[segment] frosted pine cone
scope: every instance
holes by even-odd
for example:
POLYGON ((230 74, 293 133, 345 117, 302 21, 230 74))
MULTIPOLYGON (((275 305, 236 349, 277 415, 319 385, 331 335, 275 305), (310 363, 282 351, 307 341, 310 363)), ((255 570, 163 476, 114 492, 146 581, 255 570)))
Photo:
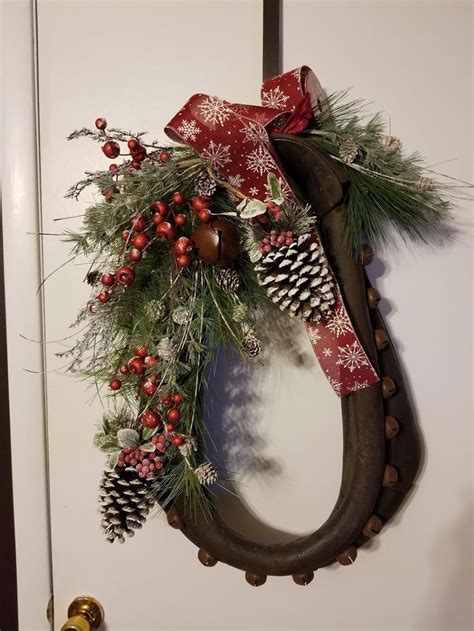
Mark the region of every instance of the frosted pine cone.
POLYGON ((386 135, 381 138, 380 142, 380 146, 383 148, 394 151, 400 149, 401 147, 401 141, 396 137, 390 135, 386 135))
POLYGON ((343 162, 349 164, 353 162, 357 156, 358 152, 358 146, 352 138, 347 138, 349 139, 344 140, 339 147, 339 155, 343 162))
POLYGON ((212 178, 205 174, 204 174, 197 177, 195 181, 195 189, 197 194, 203 197, 211 197, 214 193, 216 189, 216 183, 212 178))
POLYGON ((248 307, 244 304, 240 302, 238 302, 235 306, 233 310, 233 318, 235 322, 243 322, 246 320, 248 313, 248 307))
POLYGON ((417 185, 420 190, 424 192, 430 190, 433 186, 433 181, 431 178, 425 177, 420 177, 418 181, 417 180, 417 185))
POLYGON ((221 268, 216 268, 214 275, 215 280, 217 287, 226 293, 234 293, 239 289, 241 282, 240 276, 237 271, 229 267, 225 267, 221 268))
POLYGON ((249 331, 245 336, 242 342, 242 347, 246 355, 253 358, 258 356, 261 352, 262 348, 260 340, 256 337, 252 331, 249 331))
POLYGON ((162 318, 166 310, 166 309, 163 303, 157 300, 152 300, 145 305, 145 314, 150 320, 157 321, 162 318))
POLYGON ((187 457, 191 456, 193 452, 197 451, 197 446, 196 439, 193 437, 187 437, 183 445, 178 446, 178 448, 180 452, 183 457, 187 457))
POLYGON ((190 321, 192 317, 192 311, 186 307, 179 307, 172 311, 172 319, 175 323, 179 325, 183 325, 190 321))
POLYGON ((162 360, 170 362, 176 359, 178 350, 176 344, 169 338, 164 338, 157 344, 157 354, 162 360))
POLYGON ((100 484, 99 507, 102 517, 101 526, 108 541, 113 542, 117 540, 122 544, 125 540, 125 535, 131 537, 135 535, 135 530, 141 528, 147 517, 149 512, 155 501, 150 495, 150 486, 145 480, 141 479, 133 472, 125 470, 114 469, 113 471, 105 471, 100 484))
POLYGON ((288 246, 283 246, 264 255, 256 267, 258 281, 266 290, 269 297, 283 310, 288 309, 290 316, 300 316, 304 321, 318 322, 329 315, 335 303, 335 287, 325 254, 320 245, 310 240, 310 234, 299 236, 296 242, 288 246))
POLYGON ((198 479, 200 484, 204 486, 208 486, 216 482, 219 476, 215 468, 212 463, 208 462, 202 464, 193 470, 198 479))

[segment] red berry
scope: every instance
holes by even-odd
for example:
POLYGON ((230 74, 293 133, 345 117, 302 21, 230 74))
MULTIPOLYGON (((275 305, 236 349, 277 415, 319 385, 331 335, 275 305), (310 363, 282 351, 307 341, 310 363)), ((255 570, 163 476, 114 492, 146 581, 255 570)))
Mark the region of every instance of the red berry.
POLYGON ((130 370, 128 366, 127 365, 123 365, 119 368, 119 372, 123 375, 126 375, 130 373, 130 370))
POLYGON ((155 225, 158 225, 164 222, 165 222, 165 218, 158 213, 156 213, 155 215, 154 213, 152 220, 155 225))
POLYGON ((131 221, 132 226, 136 232, 141 232, 145 229, 146 225, 146 218, 140 215, 139 216, 133 217, 131 221))
POLYGON ((157 364, 159 360, 158 359, 157 357, 149 355, 144 358, 144 362, 146 367, 149 368, 157 364))
POLYGON ((170 157, 170 155, 168 152, 164 151, 162 151, 159 156, 160 161, 164 163, 168 161, 170 157))
POLYGON ((170 433, 174 431, 175 429, 175 424, 171 423, 167 423, 165 427, 166 427, 166 431, 170 433))
POLYGON ((209 200, 203 197, 198 195, 198 196, 193 197, 191 203, 194 210, 198 211, 198 212, 209 208, 210 204, 209 200))
POLYGON ((185 197, 183 193, 178 191, 179 192, 175 192, 172 196, 172 202, 177 205, 182 205, 185 201, 185 197))
POLYGON ((177 408, 172 408, 168 410, 167 414, 167 418, 170 422, 177 423, 181 418, 181 411, 177 408))
POLYGON ((97 297, 98 301, 104 304, 110 300, 110 293, 108 292, 101 292, 97 297))
POLYGON ((106 129, 107 125, 107 122, 105 118, 97 118, 95 122, 95 125, 97 129, 102 130, 102 131, 106 129))
POLYGON ((174 393, 172 396, 172 401, 177 405, 181 404, 183 402, 183 398, 181 394, 177 393, 174 393))
POLYGON ((127 286, 131 285, 134 281, 135 277, 135 273, 131 267, 127 266, 124 266, 117 269, 115 276, 119 284, 123 286, 127 286))
POLYGON ((151 410, 148 410, 142 414, 141 420, 143 426, 152 429, 158 427, 161 420, 161 415, 155 411, 151 410))
POLYGON ((131 359, 128 363, 128 367, 131 371, 132 372, 137 375, 142 375, 145 371, 146 369, 142 358, 141 358, 137 356, 131 359))
POLYGON ((153 203, 151 207, 152 210, 158 213, 163 217, 165 217, 168 215, 170 208, 164 201, 160 200, 158 201, 153 203))
POLYGON ((114 275, 109 273, 106 273, 101 276, 101 280, 102 284, 106 286, 110 286, 114 285, 115 281, 115 279, 114 275))
POLYGON ((128 148, 132 151, 135 151, 139 149, 140 148, 140 144, 139 141, 134 138, 131 138, 127 143, 128 148))
POLYGON ((176 446, 180 446, 184 444, 184 442, 185 442, 183 437, 179 435, 176 435, 171 437, 171 442, 176 446))
POLYGON ((187 255, 181 255, 177 257, 176 262, 179 268, 185 268, 191 265, 191 258, 187 255))
POLYGON ((135 248, 132 248, 129 253, 128 256, 131 261, 136 262, 140 261, 142 258, 142 253, 139 249, 135 248))
POLYGON ((141 169, 141 165, 140 161, 134 160, 133 160, 130 165, 130 168, 135 170, 139 170, 141 169))
POLYGON ((183 255, 188 253, 192 248, 192 242, 190 238, 184 237, 179 237, 175 242, 173 248, 175 255, 183 255))
POLYGON ((130 235, 130 231, 126 230, 125 230, 121 232, 121 238, 123 241, 127 241, 129 239, 130 235))
POLYGON ((118 379, 114 379, 110 381, 109 386, 111 390, 116 391, 120 389, 122 385, 122 382, 118 379))
POLYGON ((120 148, 117 142, 113 141, 108 141, 102 146, 102 150, 103 152, 108 158, 113 159, 117 157, 120 153, 120 148))
POLYGON ((133 244, 135 248, 139 250, 143 250, 148 244, 150 240, 147 234, 141 232, 134 236, 133 240, 133 244))
POLYGON ((163 222, 157 226, 156 231, 156 235, 158 239, 167 240, 171 240, 174 235, 174 227, 168 222, 163 222))
POLYGON ((114 172, 118 170, 118 165, 114 163, 110 165, 109 166, 109 171, 114 172))
POLYGON ((177 214, 175 217, 175 224, 178 226, 182 226, 186 224, 187 220, 187 219, 186 215, 182 214, 177 214))
POLYGON ((153 396, 156 392, 158 388, 157 385, 148 380, 142 383, 141 388, 142 393, 146 395, 147 396, 153 396))
POLYGON ((170 394, 169 393, 165 393, 162 398, 162 401, 164 405, 168 405, 171 404, 172 400, 172 398, 170 394))
POLYGON ((134 349, 135 354, 139 357, 143 359, 147 357, 148 355, 148 350, 147 348, 143 346, 139 346, 134 349))
POLYGON ((211 219, 211 213, 208 209, 204 209, 198 213, 199 220, 204 223, 209 223, 211 219))

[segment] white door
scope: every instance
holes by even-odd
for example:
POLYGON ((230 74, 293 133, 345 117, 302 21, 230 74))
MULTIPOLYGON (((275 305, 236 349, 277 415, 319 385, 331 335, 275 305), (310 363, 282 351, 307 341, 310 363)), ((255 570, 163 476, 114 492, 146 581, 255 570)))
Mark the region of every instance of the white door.
MULTIPOLYGON (((249 588, 241 572, 220 564, 210 570, 197 562, 195 547, 159 515, 125 545, 109 545, 100 531, 96 500, 98 483, 104 465, 103 456, 92 447, 92 438, 102 410, 91 388, 64 373, 56 353, 68 345, 69 326, 88 297, 83 266, 68 265, 51 276, 45 286, 46 382, 52 573, 55 605, 55 630, 64 623, 69 602, 77 595, 89 593, 103 604, 109 631, 278 629, 401 630, 468 629, 470 612, 467 549, 470 538, 470 415, 469 305, 463 297, 470 267, 469 246, 463 238, 436 251, 404 245, 385 255, 372 272, 378 288, 388 300, 385 312, 408 376, 426 445, 425 463, 417 487, 406 507, 350 568, 321 570, 305 591, 288 579, 274 578, 257 590, 249 588)), ((105 162, 96 145, 85 140, 67 143, 65 138, 73 129, 91 125, 99 115, 120 127, 149 131, 152 137, 164 139, 163 126, 193 92, 207 92, 240 103, 257 103, 261 78, 262 2, 246 0, 62 1, 37 1, 38 84, 42 231, 48 234, 79 227, 79 216, 94 197, 90 190, 79 203, 64 199, 65 190, 87 170, 102 168, 105 162)), ((284 1, 284 69, 309 64, 330 92, 354 85, 353 96, 366 96, 391 119, 392 133, 403 138, 408 151, 420 148, 432 164, 458 156, 458 160, 438 167, 444 172, 471 181, 469 151, 471 116, 469 3, 310 1, 284 1)), ((223 507, 229 523, 250 537, 275 539, 316 529, 330 512, 338 490, 342 444, 338 401, 324 382, 303 334, 298 338, 299 355, 275 351, 269 364, 255 370, 255 388, 262 394, 255 407, 246 448, 252 457, 244 464, 242 494, 245 507, 228 499, 223 507), (288 413, 298 420, 298 440, 288 441, 288 413)), ((44 274, 49 274, 68 258, 68 246, 55 236, 43 236, 44 274)), ((210 385, 216 405, 226 404, 221 382, 210 385)))

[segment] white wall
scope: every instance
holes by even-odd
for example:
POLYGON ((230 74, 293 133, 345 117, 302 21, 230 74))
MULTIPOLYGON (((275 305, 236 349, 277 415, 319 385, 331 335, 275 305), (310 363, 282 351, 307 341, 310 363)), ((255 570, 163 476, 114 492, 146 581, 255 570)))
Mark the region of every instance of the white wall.
MULTIPOLYGON (((320 569, 310 587, 301 590, 288 579, 271 579, 257 591, 248 587, 241 572, 219 565, 210 570, 197 564, 195 548, 157 518, 126 546, 112 547, 102 541, 94 505, 102 457, 91 448, 91 437, 100 408, 88 404, 91 394, 80 383, 55 372, 48 376, 54 579, 58 626, 70 598, 87 591, 103 601, 110 631, 143 631, 147 629, 266 630, 410 631, 461 630, 470 628, 472 509, 472 439, 471 290, 472 261, 467 227, 463 236, 437 250, 398 245, 375 266, 377 287, 386 298, 385 313, 410 381, 426 447, 424 467, 415 492, 405 509, 351 568, 320 569)), ((79 206, 61 199, 65 189, 85 169, 104 164, 96 147, 86 141, 65 144, 66 133, 104 114, 112 123, 160 134, 162 126, 193 91, 210 91, 232 100, 254 103, 258 96, 261 60, 261 4, 253 1, 48 2, 39 1, 39 31, 43 206, 45 231, 57 232, 53 217, 76 214, 93 197, 89 192, 79 206)), ((440 167, 447 174, 473 181, 471 147, 472 119, 472 10, 469 2, 308 1, 284 0, 284 68, 309 63, 330 91, 354 86, 353 96, 366 96, 391 119, 392 133, 401 137, 408 150, 420 148, 431 164, 456 157, 440 167)), ((242 494, 251 512, 276 529, 299 534, 319 525, 328 514, 338 491, 341 442, 338 403, 324 382, 303 337, 297 342, 299 356, 276 348, 264 369, 255 372, 250 417, 233 419, 252 440, 263 460, 259 476, 248 458, 242 494), (297 419, 298 440, 289 439, 287 418, 291 409, 297 419)), ((70 267, 51 279, 45 295, 48 339, 61 339, 88 291, 81 284, 83 268, 70 267)), ((46 268, 53 269, 66 255, 67 247, 51 237, 45 244, 46 268)), ((471 207, 461 203, 455 213, 463 224, 469 224, 471 207)), ((244 531, 250 522, 229 511, 234 524, 244 531)), ((60 367, 51 344, 48 361, 50 370, 60 367)), ((228 397, 214 386, 216 407, 228 397)), ((234 391, 246 376, 239 373, 230 382, 234 391)))

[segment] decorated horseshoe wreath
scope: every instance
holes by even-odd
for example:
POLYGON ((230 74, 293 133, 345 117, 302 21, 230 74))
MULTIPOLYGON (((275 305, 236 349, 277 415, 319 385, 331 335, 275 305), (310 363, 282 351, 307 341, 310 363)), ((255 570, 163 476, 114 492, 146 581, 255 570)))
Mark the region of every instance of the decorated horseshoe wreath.
POLYGON ((108 541, 123 541, 137 532, 157 505, 166 510, 168 522, 199 547, 198 559, 208 567, 220 561, 245 571, 247 581, 253 586, 264 584, 268 575, 291 575, 298 585, 308 585, 317 569, 335 562, 348 566, 356 560, 357 548, 378 533, 399 507, 412 486, 420 460, 420 444, 400 367, 377 306, 381 296, 370 284, 363 268, 373 259, 373 250, 363 242, 389 246, 392 233, 414 240, 424 240, 433 226, 448 215, 450 186, 434 181, 417 156, 404 156, 399 139, 385 135, 381 117, 364 118, 361 102, 349 102, 345 93, 326 96, 311 69, 303 67, 265 81, 260 106, 238 105, 203 93, 192 96, 166 127, 166 134, 178 144, 166 147, 133 133, 109 127, 103 118, 96 119, 95 128, 74 131, 69 138, 89 137, 101 143, 103 154, 112 160, 126 156, 104 171, 90 172, 66 194, 77 199, 86 186, 97 185, 101 200, 86 210, 82 229, 68 235, 75 256, 91 260, 87 281, 92 287, 91 297, 74 324, 82 329, 74 346, 59 355, 70 358, 70 371, 91 377, 105 409, 94 444, 107 454, 107 466, 101 482, 99 499, 103 530, 108 541), (265 356, 258 332, 278 309, 305 325, 320 366, 341 403, 344 440, 342 483, 333 511, 323 525, 311 535, 287 543, 267 545, 246 540, 225 525, 214 506, 215 490, 226 485, 206 453, 205 383, 218 350, 224 344, 250 360, 265 356))

